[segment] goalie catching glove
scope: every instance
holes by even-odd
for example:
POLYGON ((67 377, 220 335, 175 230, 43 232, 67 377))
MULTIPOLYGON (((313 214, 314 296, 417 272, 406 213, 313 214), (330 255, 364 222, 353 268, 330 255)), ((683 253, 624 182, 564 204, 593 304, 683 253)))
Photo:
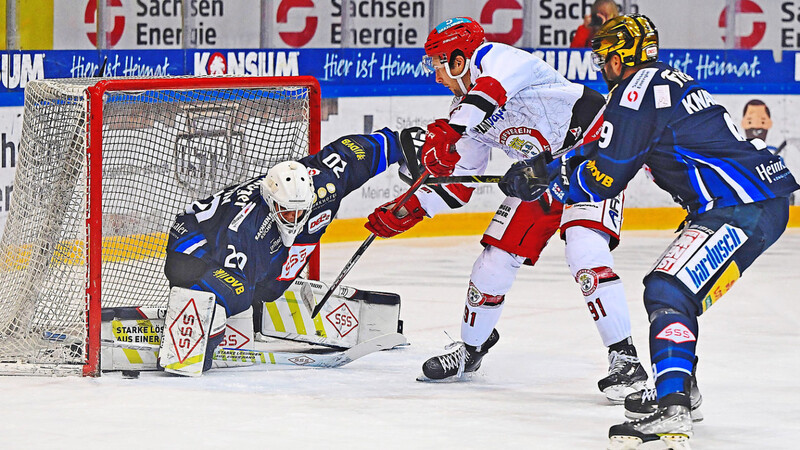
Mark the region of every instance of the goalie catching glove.
POLYGON ((426 138, 421 150, 421 156, 423 164, 431 174, 438 177, 442 177, 452 175, 456 165, 460 159, 460 155, 455 150, 451 151, 451 147, 461 138, 462 134, 451 127, 447 120, 442 119, 438 119, 428 125, 427 130, 426 138))
POLYGON ((375 211, 368 216, 368 221, 364 226, 372 233, 380 237, 387 238, 395 236, 409 229, 421 221, 425 215, 425 211, 421 206, 419 201, 416 195, 412 195, 395 213, 394 208, 396 200, 393 200, 375 209, 375 211))

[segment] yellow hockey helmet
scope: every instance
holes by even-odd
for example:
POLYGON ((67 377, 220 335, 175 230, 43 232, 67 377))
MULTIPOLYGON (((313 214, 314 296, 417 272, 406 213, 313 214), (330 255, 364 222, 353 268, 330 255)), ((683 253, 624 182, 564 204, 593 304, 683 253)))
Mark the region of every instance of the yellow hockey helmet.
POLYGON ((616 17, 608 20, 595 35, 592 39, 593 60, 598 69, 603 67, 606 61, 614 54, 619 55, 623 65, 631 67, 658 60, 658 32, 652 21, 647 16, 636 14, 630 14, 616 17))

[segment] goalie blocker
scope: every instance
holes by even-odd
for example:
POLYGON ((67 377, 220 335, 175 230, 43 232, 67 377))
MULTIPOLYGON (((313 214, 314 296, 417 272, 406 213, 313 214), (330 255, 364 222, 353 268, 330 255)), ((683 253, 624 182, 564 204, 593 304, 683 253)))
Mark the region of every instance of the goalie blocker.
MULTIPOLYGON (((211 368, 217 368, 252 365, 252 362, 233 361, 220 353, 219 349, 274 351, 276 345, 285 346, 293 342, 308 349, 310 344, 339 348, 350 348, 380 336, 402 332, 402 321, 399 317, 400 309, 400 298, 398 294, 358 290, 352 287, 340 286, 329 299, 318 316, 312 319, 311 313, 303 303, 301 292, 304 288, 318 301, 329 288, 322 282, 297 279, 285 293, 274 302, 262 303, 260 308, 229 317, 225 326, 225 337, 215 353, 211 368)), ((101 351, 101 371, 157 371, 159 352, 148 347, 160 347, 164 333, 170 329, 165 324, 167 308, 149 308, 125 307, 121 308, 103 308, 102 313, 101 339, 104 345, 101 351)), ((187 356, 179 351, 170 356, 174 368, 190 365, 184 362, 176 364, 178 355, 187 356)), ((181 375, 201 375, 200 371, 183 369, 181 375)), ((205 294, 199 291, 191 292, 205 294)))

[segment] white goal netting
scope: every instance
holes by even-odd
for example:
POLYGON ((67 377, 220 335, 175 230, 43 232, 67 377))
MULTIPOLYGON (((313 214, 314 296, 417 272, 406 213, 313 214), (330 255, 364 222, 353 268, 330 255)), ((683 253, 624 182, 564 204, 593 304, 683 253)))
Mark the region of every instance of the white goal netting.
POLYGON ((162 269, 168 230, 177 214, 194 200, 208 196, 223 187, 259 175, 278 162, 304 156, 317 144, 312 136, 314 116, 312 96, 320 95, 306 79, 185 78, 112 80, 98 85, 99 79, 44 80, 29 83, 26 88, 23 127, 9 217, 0 244, 0 373, 97 374, 91 355, 98 347, 91 332, 92 308, 126 306, 165 307, 169 288, 162 269))

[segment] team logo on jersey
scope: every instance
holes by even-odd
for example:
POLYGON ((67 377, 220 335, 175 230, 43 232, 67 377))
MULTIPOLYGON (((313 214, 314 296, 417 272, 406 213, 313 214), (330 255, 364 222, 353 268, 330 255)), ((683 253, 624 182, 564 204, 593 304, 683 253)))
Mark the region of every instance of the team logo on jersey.
POLYGON ((590 269, 582 269, 577 272, 575 279, 577 283, 578 283, 584 296, 588 296, 595 292, 597 288, 599 279, 598 274, 594 271, 590 269))
POLYGON ((538 130, 527 127, 511 127, 502 131, 499 136, 499 143, 509 147, 521 154, 527 157, 535 155, 543 151, 550 152, 551 148, 550 144, 544 136, 538 130))
POLYGON ((315 216, 311 217, 308 222, 308 230, 309 234, 313 234, 322 229, 328 224, 332 221, 332 215, 330 210, 326 210, 321 212, 315 216))
POLYGON ((503 303, 504 299, 504 295, 490 295, 482 293, 471 281, 470 283, 467 295, 467 301, 470 306, 474 307, 478 307, 483 305, 488 306, 497 306, 503 303))
POLYGON ((319 169, 311 168, 309 168, 308 171, 309 175, 313 177, 314 176, 318 175, 321 173, 319 169))
POLYGON ((673 322, 660 331, 655 338, 658 339, 668 340, 678 344, 686 342, 696 341, 696 336, 683 324, 679 322, 673 322))
POLYGON ((634 110, 638 110, 640 106, 648 86, 656 73, 658 69, 653 68, 649 69, 643 69, 639 71, 633 76, 631 81, 622 94, 622 98, 619 103, 621 107, 629 108, 634 110))
POLYGON ((469 305, 473 307, 477 307, 482 305, 485 301, 481 292, 471 282, 467 294, 467 300, 469 305))

